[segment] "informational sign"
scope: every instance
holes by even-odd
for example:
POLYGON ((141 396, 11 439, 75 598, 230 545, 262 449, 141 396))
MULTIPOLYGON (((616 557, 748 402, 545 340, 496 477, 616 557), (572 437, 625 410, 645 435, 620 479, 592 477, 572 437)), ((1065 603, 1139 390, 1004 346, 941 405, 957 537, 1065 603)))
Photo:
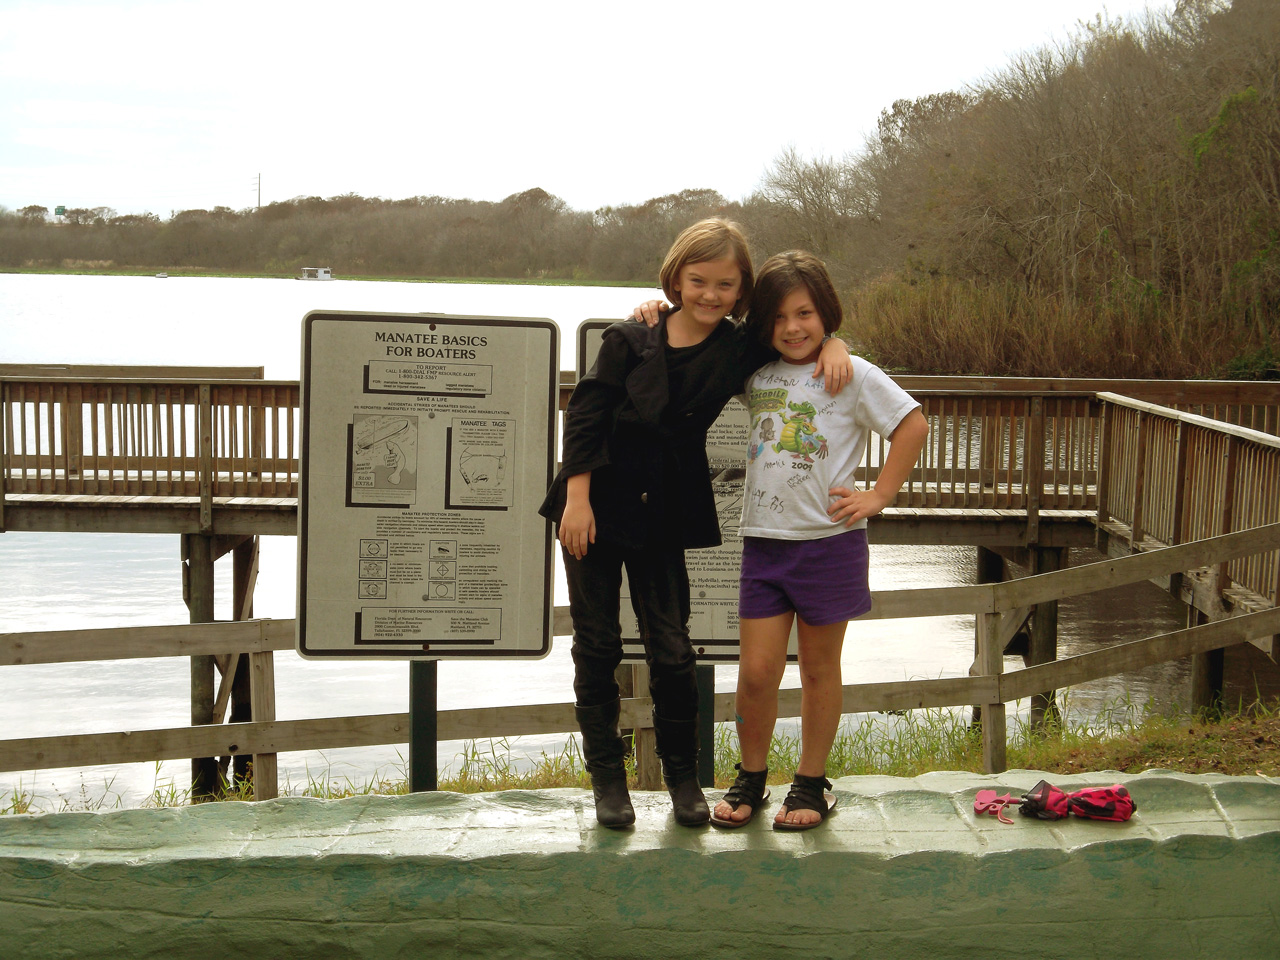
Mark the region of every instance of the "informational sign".
MULTIPOLYGON (((732 399, 708 432, 707 452, 723 544, 717 547, 686 551, 686 564, 690 581, 691 609, 689 630, 699 662, 737 662, 739 636, 737 606, 742 542, 738 532, 744 491, 746 450, 751 421, 745 405, 732 399)), ((612 321, 587 320, 578 328, 578 376, 582 376, 594 363, 601 344, 603 331, 612 321)), ((624 660, 643 661, 644 653, 624 576, 620 614, 624 640, 624 660)))
POLYGON ((545 656, 551 645, 552 538, 550 524, 537 512, 553 473, 559 372, 559 331, 550 320, 405 314, 312 312, 303 321, 298 652, 314 658, 508 658, 545 656))

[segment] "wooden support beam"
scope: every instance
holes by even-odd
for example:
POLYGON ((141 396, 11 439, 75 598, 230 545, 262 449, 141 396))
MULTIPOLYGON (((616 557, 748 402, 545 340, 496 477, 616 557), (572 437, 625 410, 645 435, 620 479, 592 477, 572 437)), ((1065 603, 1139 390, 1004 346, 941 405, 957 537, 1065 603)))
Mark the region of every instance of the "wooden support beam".
MULTIPOLYGON (((635 749, 637 784, 640 790, 660 790, 663 784, 661 773, 660 761, 656 752, 656 740, 651 709, 648 715, 635 718, 630 725, 635 731, 635 749)), ((649 694, 650 672, 647 664, 637 663, 631 665, 632 679, 632 689, 647 699, 649 694)))
POLYGON ((232 695, 234 679, 238 671, 242 655, 238 653, 215 656, 219 677, 217 691, 211 712, 211 723, 223 723, 226 717, 226 711, 232 695))
MULTIPOLYGON (((1007 769, 1006 718, 1006 708, 1003 701, 993 698, 982 705, 982 716, 981 729, 983 749, 983 768, 986 773, 999 773, 1007 769)), ((978 663, 980 673, 987 677, 997 677, 1003 671, 1003 648, 999 645, 997 615, 992 613, 979 613, 977 617, 978 643, 979 650, 978 663)))
POLYGON ((215 561, 232 552, 238 547, 247 541, 254 539, 253 535, 247 534, 235 534, 229 535, 215 534, 212 539, 212 554, 215 561))
POLYGON ((1243 556, 1277 549, 1280 545, 1280 522, 1112 560, 1106 560, 1057 571, 1009 581, 994 587, 994 610, 999 611, 1050 600, 1055 600, 1139 582, 1181 571, 1191 570, 1243 556))
MULTIPOLYGON (((1241 442, 1236 437, 1227 437, 1226 461, 1223 479, 1222 501, 1220 505, 1219 524, 1218 530, 1222 533, 1226 533, 1232 530, 1235 511, 1236 484, 1241 442)), ((1230 558, 1224 558, 1219 562, 1217 582, 1220 591, 1227 589, 1231 583, 1228 571, 1230 558)))
POLYGON ((1280 631, 1280 608, 1273 608, 1162 635, 1115 645, 1108 648, 1005 674, 999 677, 999 697, 1003 702, 1031 697, 1036 691, 1048 688, 1061 688, 1136 670, 1193 655, 1198 652, 1237 644, 1280 631))
POLYGON ((1098 539, 1098 549, 1105 552, 1105 545, 1102 539, 1102 525, 1111 519, 1110 501, 1112 481, 1114 452, 1114 427, 1115 413, 1111 404, 1102 404, 1102 425, 1099 454, 1100 463, 1098 472, 1097 491, 1097 504, 1095 522, 1098 539))
MULTIPOLYGON (((273 652, 250 653, 250 679, 253 721, 254 725, 272 723, 276 718, 273 652)), ((252 777, 255 801, 278 797, 278 766, 276 749, 254 749, 252 777)))
MULTIPOLYGON (((1028 652, 1024 663, 1030 666, 1055 662, 1058 654, 1058 600, 1041 600, 1034 607, 1029 634, 1028 652)), ((1032 729, 1041 729, 1047 719, 1058 716, 1055 690, 1046 690, 1032 695, 1029 712, 1029 722, 1032 729)), ((1033 561, 1032 575, 1049 573, 1061 569, 1065 563, 1067 550, 1063 549, 1037 547, 1032 549, 1033 561)))
MULTIPOLYGON (((1190 655, 1191 666, 1189 702, 1191 710, 1195 712, 1217 713, 1221 709, 1223 700, 1225 656, 1223 646, 1199 650, 1190 655)), ((1188 606, 1187 611, 1188 633, 1208 623, 1208 616, 1193 606, 1188 606)))
POLYGON ((1151 416, 1145 411, 1138 411, 1137 447, 1133 466, 1136 472, 1133 490, 1133 498, 1130 509, 1131 527, 1130 550, 1137 550, 1143 538, 1143 517, 1146 480, 1146 454, 1150 432, 1151 416))
MULTIPOLYGON (((1005 561, 1000 552, 979 546, 976 552, 976 578, 979 585, 996 584, 1003 582, 1006 572, 1005 561)), ((981 647, 980 625, 975 622, 974 647, 974 659, 970 674, 981 673, 982 654, 981 647)), ((976 701, 971 705, 971 720, 975 726, 981 723, 983 707, 980 702, 976 701)))
MULTIPOLYGON (((211 553, 211 537, 190 535, 183 537, 184 577, 185 594, 191 622, 212 622, 214 618, 214 563, 211 553)), ((193 655, 190 660, 190 696, 192 725, 213 724, 215 663, 214 657, 207 654, 193 655)), ((212 796, 218 787, 218 774, 216 758, 211 757, 192 757, 192 798, 212 796)))
POLYGON ((200 493, 199 514, 200 532, 206 534, 213 533, 212 507, 214 466, 213 447, 213 433, 214 429, 211 386, 206 383, 199 386, 199 411, 197 420, 199 451, 199 477, 200 493))
POLYGON ((1026 540, 1029 545, 1038 542, 1040 507, 1044 492, 1045 451, 1045 419, 1044 402, 1041 397, 1034 397, 1031 401, 1024 444, 1024 457, 1027 527, 1026 540))
POLYGON ((95 630, 71 630, 0 634, 0 666, 36 663, 62 663, 175 656, 214 655, 271 650, 292 650, 296 643, 296 620, 282 619, 230 623, 226 622, 135 627, 104 628, 95 630))
MULTIPOLYGON (((239 538, 232 551, 233 575, 233 620, 238 621, 252 620, 253 604, 260 554, 258 537, 239 538)), ((237 663, 230 680, 231 706, 229 722, 245 722, 254 719, 252 711, 252 667, 247 653, 237 656, 237 663)), ((230 759, 232 779, 237 785, 246 782, 252 774, 249 757, 238 756, 230 759)), ((223 757, 222 763, 228 764, 228 758, 223 757)))
POLYGON ((1023 628, 1031 614, 1032 608, 1024 607, 998 614, 997 640, 1003 653, 1009 652, 1009 646, 1017 635, 1023 628))

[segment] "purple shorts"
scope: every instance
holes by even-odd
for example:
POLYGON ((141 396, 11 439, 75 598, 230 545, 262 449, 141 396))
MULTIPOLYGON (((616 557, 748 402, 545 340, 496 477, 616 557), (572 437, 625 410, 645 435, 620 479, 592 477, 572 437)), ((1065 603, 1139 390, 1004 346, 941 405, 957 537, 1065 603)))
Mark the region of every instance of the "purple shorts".
POLYGON ((869 552, 865 528, 821 539, 793 541, 754 537, 743 537, 739 609, 740 618, 767 618, 793 611, 810 626, 822 626, 853 619, 870 611, 871 601, 868 580, 869 552))

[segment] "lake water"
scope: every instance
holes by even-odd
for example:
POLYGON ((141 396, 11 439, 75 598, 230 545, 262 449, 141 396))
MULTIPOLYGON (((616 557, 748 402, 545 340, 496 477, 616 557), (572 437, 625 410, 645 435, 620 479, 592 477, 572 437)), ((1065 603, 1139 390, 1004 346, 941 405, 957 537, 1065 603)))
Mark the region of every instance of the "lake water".
MULTIPOLYGON (((573 369, 576 326, 585 319, 622 317, 639 301, 662 295, 660 289, 338 281, 320 283, 255 279, 0 275, 0 362, 45 363, 263 365, 267 379, 298 378, 301 318, 312 309, 550 318, 561 327, 562 369, 573 369)), ((184 623, 178 536, 68 535, 0 533, 0 632, 184 623)), ((179 726, 190 722, 188 664, 182 657, 151 660, 0 667, 0 739, 179 726)), ((974 655, 971 616, 855 623, 848 630, 843 657, 845 683, 965 676, 974 655)), ((401 662, 314 662, 284 651, 275 657, 280 720, 406 711, 409 667, 401 662)), ((533 662, 442 662, 439 668, 441 709, 567 701, 572 697, 568 639, 559 638, 548 658, 533 662)), ((42 808, 138 803, 170 782, 181 789, 190 781, 187 760, 160 764, 0 773, 0 807, 15 788, 35 792, 42 808)), ((1133 639, 1182 627, 1182 607, 1154 587, 1143 586, 1062 602, 1060 613, 1060 650, 1064 656, 1123 639, 1133 639)), ((972 547, 873 547, 872 587, 877 590, 973 583, 975 560, 972 547)), ((408 749, 390 746, 280 754, 282 791, 319 779, 365 783, 379 775, 400 776, 408 749)), ((1187 666, 1176 662, 1073 689, 1069 708, 1085 714, 1126 697, 1162 705, 1187 699, 1187 666)), ((259 618, 295 617, 296 538, 263 537, 255 606, 259 618)), ((564 737, 529 737, 509 744, 517 762, 562 749, 564 737)), ((230 619, 230 563, 224 559, 217 567, 218 619, 230 619)), ((457 768, 463 743, 440 744, 440 768, 457 768)), ((716 690, 732 691, 737 678, 733 666, 716 670, 716 690)), ((1247 664, 1230 677, 1249 698, 1254 691, 1247 664)), ((562 575, 557 574, 555 604, 567 604, 562 575)), ((1074 550, 1072 564, 1098 558, 1074 550)), ((783 684, 799 686, 793 666, 783 684)))

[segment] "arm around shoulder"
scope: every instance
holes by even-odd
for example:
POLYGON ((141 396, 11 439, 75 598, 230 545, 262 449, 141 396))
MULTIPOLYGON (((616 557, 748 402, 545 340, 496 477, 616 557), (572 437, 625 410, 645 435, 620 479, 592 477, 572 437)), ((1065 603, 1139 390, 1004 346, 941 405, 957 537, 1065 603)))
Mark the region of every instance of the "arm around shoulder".
POLYGON ((825 374, 825 390, 834 397, 852 380, 853 365, 848 348, 843 339, 833 336, 828 336, 824 340, 813 374, 814 379, 825 374))

